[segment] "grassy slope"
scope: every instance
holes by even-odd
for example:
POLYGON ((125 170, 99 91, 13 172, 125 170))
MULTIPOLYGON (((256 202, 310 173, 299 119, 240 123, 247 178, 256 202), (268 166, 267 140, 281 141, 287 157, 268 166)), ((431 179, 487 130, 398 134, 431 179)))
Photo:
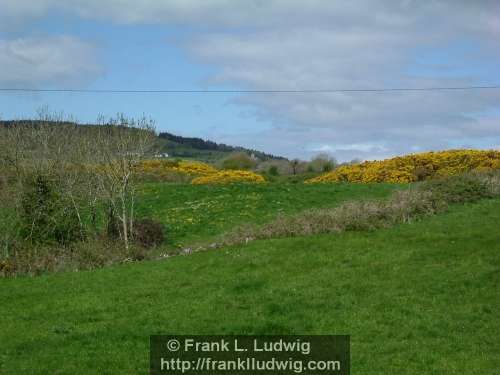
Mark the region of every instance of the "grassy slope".
POLYGON ((167 227, 167 234, 170 245, 193 241, 205 241, 234 227, 246 223, 260 223, 271 219, 280 213, 291 213, 314 207, 330 207, 350 199, 373 198, 383 197, 402 185, 388 184, 315 184, 311 185, 301 184, 251 184, 218 186, 181 184, 147 183, 141 189, 141 197, 138 215, 151 216, 163 222, 167 227))
MULTIPOLYGON (((282 182, 261 184, 205 185, 199 185, 164 183, 144 183, 139 186, 139 198, 135 208, 138 216, 152 217, 163 223, 166 228, 166 246, 156 249, 157 254, 200 243, 206 244, 217 239, 218 236, 239 225, 250 223, 262 223, 275 217, 281 213, 291 213, 310 208, 331 207, 348 200, 379 198, 387 196, 394 190, 403 188, 407 185, 395 184, 321 184, 307 185, 300 183, 286 183, 282 182)), ((0 205, 0 228, 10 228, 6 233, 15 232, 16 222, 14 212, 6 210, 0 205)), ((100 217, 102 226, 104 218, 100 217)))
POLYGON ((282 333, 352 334, 353 374, 494 374, 500 367, 498 356, 500 331, 498 307, 500 272, 500 200, 493 200, 455 208, 451 212, 418 223, 372 232, 254 242, 246 246, 203 253, 161 261, 126 265, 89 272, 57 274, 32 279, 0 280, 2 328, 0 332, 0 373, 11 374, 28 373, 36 369, 36 373, 125 373, 146 372, 148 357, 148 335, 163 333, 261 334, 282 333))

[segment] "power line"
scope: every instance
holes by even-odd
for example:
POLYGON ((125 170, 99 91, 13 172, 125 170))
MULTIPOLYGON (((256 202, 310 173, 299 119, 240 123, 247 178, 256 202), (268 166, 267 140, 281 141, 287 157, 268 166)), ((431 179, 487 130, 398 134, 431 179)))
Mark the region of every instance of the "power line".
POLYGON ((122 89, 59 89, 15 88, 0 88, 0 92, 28 92, 51 93, 115 93, 119 94, 124 93, 149 93, 154 94, 161 93, 188 94, 192 93, 196 94, 243 93, 253 94, 270 93, 282 94, 291 93, 338 93, 361 92, 397 92, 420 91, 430 91, 473 90, 500 89, 500 85, 494 85, 490 86, 468 86, 446 87, 395 88, 351 89, 314 89, 292 90, 202 90, 180 89, 122 89))

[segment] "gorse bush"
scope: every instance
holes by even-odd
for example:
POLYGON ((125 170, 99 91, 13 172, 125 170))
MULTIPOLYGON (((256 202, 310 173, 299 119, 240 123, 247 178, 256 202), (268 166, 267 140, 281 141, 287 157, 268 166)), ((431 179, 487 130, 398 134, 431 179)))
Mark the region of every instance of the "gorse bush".
POLYGON ((379 161, 369 161, 358 164, 344 165, 331 172, 307 181, 309 183, 334 182, 345 182, 368 183, 378 182, 401 183, 407 183, 426 180, 438 177, 443 177, 457 175, 473 171, 478 171, 482 172, 500 169, 500 151, 460 150, 451 150, 440 152, 432 152, 415 154, 379 161))
POLYGON ((179 172, 196 175, 208 175, 216 173, 217 169, 210 165, 205 163, 200 162, 188 161, 180 161, 177 167, 172 168, 179 172))

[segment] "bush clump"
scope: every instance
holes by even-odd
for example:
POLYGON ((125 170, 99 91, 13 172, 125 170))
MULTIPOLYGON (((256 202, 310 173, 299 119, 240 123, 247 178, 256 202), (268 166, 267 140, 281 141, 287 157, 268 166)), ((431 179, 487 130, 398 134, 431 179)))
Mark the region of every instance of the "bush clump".
POLYGON ((427 181, 423 187, 434 194, 437 198, 449 203, 457 203, 474 202, 481 199, 493 197, 494 193, 489 186, 487 178, 484 178, 479 175, 465 174, 464 175, 454 176, 447 178, 442 178, 430 181, 427 181))
POLYGON ((149 248, 157 246, 163 243, 165 239, 164 233, 164 229, 162 224, 152 219, 148 218, 139 219, 134 222, 133 235, 134 241, 145 248, 149 248))
POLYGON ((42 175, 36 175, 31 177, 26 181, 21 200, 21 207, 20 220, 21 228, 20 232, 25 239, 33 243, 52 243, 67 244, 84 238, 77 214, 70 203, 66 201, 57 191, 55 186, 52 182, 49 177, 42 175))
POLYGON ((277 176, 279 175, 279 171, 277 166, 275 165, 271 165, 268 170, 268 174, 271 176, 277 176))
POLYGON ((221 164, 222 169, 229 170, 248 170, 252 169, 256 166, 257 162, 256 160, 244 152, 238 152, 230 155, 223 160, 221 164))

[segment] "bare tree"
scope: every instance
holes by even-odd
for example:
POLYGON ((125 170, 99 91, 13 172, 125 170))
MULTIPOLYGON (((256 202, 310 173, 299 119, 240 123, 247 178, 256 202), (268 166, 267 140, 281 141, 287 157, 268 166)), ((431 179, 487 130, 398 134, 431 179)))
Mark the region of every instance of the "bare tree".
POLYGON ((154 155, 156 140, 155 126, 153 121, 144 117, 137 120, 131 119, 120 114, 116 118, 108 119, 100 118, 94 145, 94 156, 98 173, 95 174, 100 189, 110 206, 112 213, 119 219, 121 226, 120 235, 124 242, 126 248, 129 248, 130 236, 133 236, 135 193, 135 178, 138 164, 141 160, 154 155))

